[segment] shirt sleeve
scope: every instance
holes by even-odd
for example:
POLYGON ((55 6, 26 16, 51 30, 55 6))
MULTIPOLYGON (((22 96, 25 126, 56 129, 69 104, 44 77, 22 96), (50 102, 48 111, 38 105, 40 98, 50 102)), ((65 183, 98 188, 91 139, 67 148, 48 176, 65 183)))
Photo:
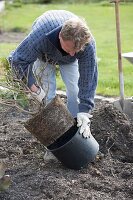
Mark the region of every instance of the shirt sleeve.
POLYGON ((32 84, 36 82, 35 78, 32 71, 33 64, 36 60, 42 53, 42 47, 44 52, 45 50, 43 44, 45 44, 44 39, 45 41, 45 37, 40 36, 35 32, 31 32, 20 44, 16 49, 15 51, 11 52, 8 59, 11 66, 11 67, 15 73, 16 77, 20 79, 26 78, 28 87, 31 87, 32 84))
POLYGON ((79 75, 80 73, 78 85, 79 87, 79 92, 78 96, 80 101, 79 106, 79 112, 91 112, 94 106, 94 97, 97 85, 98 75, 97 66, 96 47, 95 42, 93 39, 86 47, 84 50, 85 51, 80 52, 78 56, 79 68, 79 75))

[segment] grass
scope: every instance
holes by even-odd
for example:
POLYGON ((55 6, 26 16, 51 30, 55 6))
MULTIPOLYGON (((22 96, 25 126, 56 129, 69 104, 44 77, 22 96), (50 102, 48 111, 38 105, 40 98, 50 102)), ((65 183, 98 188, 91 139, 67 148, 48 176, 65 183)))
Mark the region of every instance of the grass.
POLYGON ((15 43, 0 43, 0 57, 7 57, 12 50, 16 48, 17 44, 15 43))
MULTIPOLYGON (((90 4, 86 5, 82 4, 78 5, 70 4, 58 4, 40 5, 24 5, 21 7, 15 9, 12 7, 4 12, 0 19, 0 27, 5 30, 12 30, 29 31, 34 20, 44 12, 51 9, 65 9, 73 12, 76 14, 85 18, 92 32, 95 37, 97 44, 97 55, 100 60, 98 65, 99 69, 99 78, 97 90, 97 94, 108 96, 119 96, 119 83, 117 61, 116 31, 115 22, 115 12, 114 5, 110 6, 103 6, 99 4, 90 4)), ((133 17, 133 4, 124 4, 120 6, 121 31, 122 45, 122 52, 128 52, 133 51, 133 44, 132 33, 133 25, 132 21, 133 17)), ((123 67, 125 86, 125 97, 133 96, 132 82, 133 72, 133 65, 124 59, 123 60, 123 67)), ((0 57, 7 56, 11 50, 15 48, 17 44, 10 44, 0 43, 0 57)), ((64 89, 64 85, 58 76, 57 82, 60 89, 64 89)))

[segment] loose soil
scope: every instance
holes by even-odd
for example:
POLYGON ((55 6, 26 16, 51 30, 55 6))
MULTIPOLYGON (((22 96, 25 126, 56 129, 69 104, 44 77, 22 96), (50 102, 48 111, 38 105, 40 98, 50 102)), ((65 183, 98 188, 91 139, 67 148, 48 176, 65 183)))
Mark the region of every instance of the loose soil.
POLYGON ((100 149, 101 153, 94 162, 88 164, 86 168, 79 170, 72 170, 67 168, 56 159, 45 156, 45 147, 30 133, 23 126, 24 122, 28 120, 30 116, 24 113, 20 113, 14 108, 5 107, 1 105, 1 112, 0 116, 1 120, 0 125, 1 125, 0 132, 1 137, 0 142, 0 160, 5 162, 7 167, 6 170, 6 174, 10 175, 12 181, 10 186, 7 190, 0 193, 0 199, 3 200, 50 200, 48 199, 61 200, 65 199, 72 200, 132 200, 133 198, 133 122, 127 118, 124 114, 115 109, 112 104, 104 101, 98 101, 93 112, 93 117, 91 125, 91 130, 93 135, 100 145, 100 149))
MULTIPOLYGON (((46 151, 44 146, 30 133, 24 128, 24 123, 31 117, 27 114, 19 111, 15 108, 10 108, 7 106, 0 105, 0 161, 6 163, 6 175, 10 175, 11 179, 11 184, 8 189, 0 193, 0 200, 64 200, 62 199, 71 200, 133 200, 133 120, 129 120, 125 115, 114 108, 111 103, 105 101, 97 100, 93 113, 93 117, 91 125, 91 132, 99 144, 101 153, 94 162, 88 164, 86 168, 79 170, 72 170, 67 168, 56 159, 46 155, 46 151)), ((21 42, 25 35, 26 34, 14 33, 2 33, 0 36, 0 42, 21 42)))

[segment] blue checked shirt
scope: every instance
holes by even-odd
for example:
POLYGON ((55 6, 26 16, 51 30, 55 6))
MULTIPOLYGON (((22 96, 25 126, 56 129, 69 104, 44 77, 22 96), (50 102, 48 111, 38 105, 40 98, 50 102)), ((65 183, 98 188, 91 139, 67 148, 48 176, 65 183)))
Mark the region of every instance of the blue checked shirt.
POLYGON ((51 61, 57 64, 64 64, 71 63, 78 59, 79 69, 79 73, 80 75, 78 83, 79 88, 79 92, 78 96, 80 101, 79 106, 79 112, 87 112, 91 111, 94 106, 94 97, 97 84, 97 75, 98 77, 97 69, 96 52, 95 41, 93 37, 91 41, 88 45, 87 44, 84 50, 77 53, 73 56, 71 56, 63 51, 61 48, 59 40, 59 33, 61 29, 63 23, 70 18, 77 16, 72 13, 64 10, 52 10, 46 12, 38 18, 34 23, 31 31, 27 37, 22 41, 15 51, 11 52, 8 59, 11 65, 19 75, 20 80, 28 73, 28 86, 31 87, 36 81, 32 73, 32 67, 37 58, 45 61, 46 56, 51 61))

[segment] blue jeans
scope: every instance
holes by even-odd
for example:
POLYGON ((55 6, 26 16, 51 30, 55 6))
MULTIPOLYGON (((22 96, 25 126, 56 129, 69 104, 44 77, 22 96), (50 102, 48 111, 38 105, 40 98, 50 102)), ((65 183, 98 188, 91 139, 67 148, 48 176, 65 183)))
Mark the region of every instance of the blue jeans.
MULTIPOLYGON (((78 107, 78 101, 79 103, 78 96, 78 90, 79 92, 78 83, 79 75, 78 66, 78 62, 77 60, 74 62, 69 64, 61 65, 59 67, 61 76, 66 88, 67 102, 67 107, 73 117, 76 117, 78 112, 79 112, 78 107)), ((38 59, 37 59, 34 64, 33 67, 33 71, 38 83, 43 89, 46 92, 47 96, 47 103, 51 101, 56 95, 56 67, 53 65, 44 63, 44 62, 38 59)))

